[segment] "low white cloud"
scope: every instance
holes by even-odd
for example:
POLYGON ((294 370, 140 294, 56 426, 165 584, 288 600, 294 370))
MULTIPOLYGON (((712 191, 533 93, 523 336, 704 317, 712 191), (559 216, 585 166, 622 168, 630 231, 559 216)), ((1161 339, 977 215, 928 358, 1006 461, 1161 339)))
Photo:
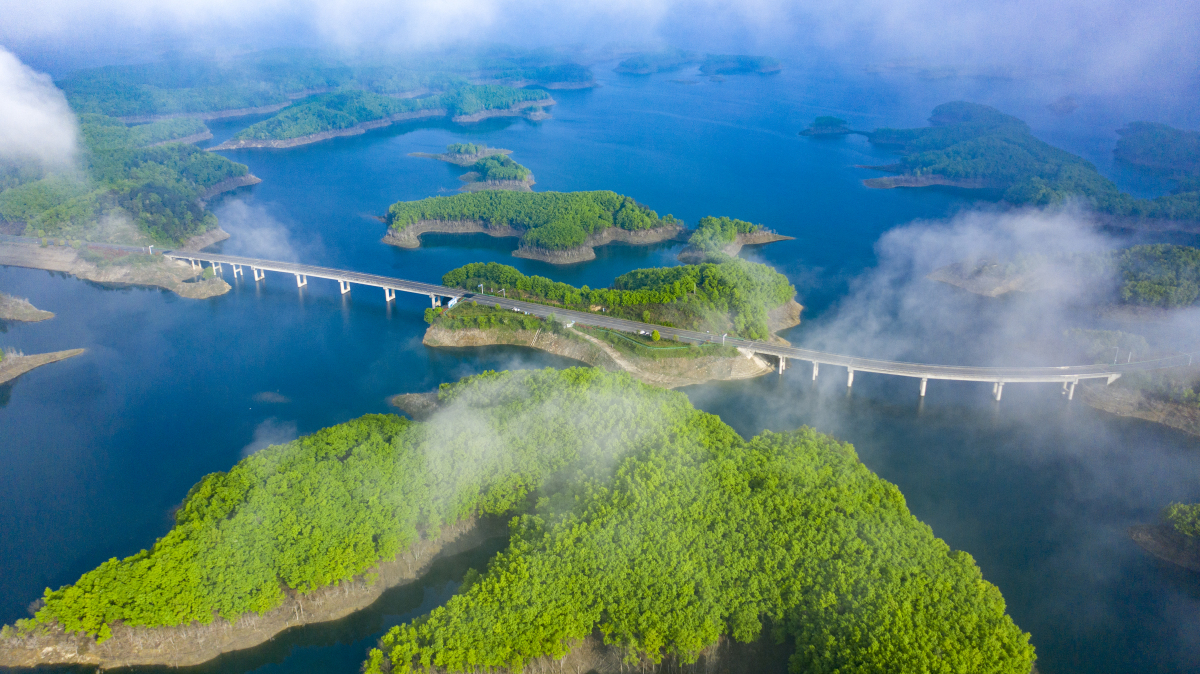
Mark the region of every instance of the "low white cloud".
POLYGON ((297 424, 293 421, 280 421, 275 418, 268 418, 257 425, 254 431, 253 440, 242 449, 241 454, 243 458, 269 446, 283 444, 295 440, 298 436, 297 424))
POLYGON ((62 92, 55 87, 49 76, 35 71, 24 64, 12 53, 0 47, 0 159, 22 161, 38 161, 48 168, 65 168, 72 165, 76 155, 78 134, 76 121, 62 92))

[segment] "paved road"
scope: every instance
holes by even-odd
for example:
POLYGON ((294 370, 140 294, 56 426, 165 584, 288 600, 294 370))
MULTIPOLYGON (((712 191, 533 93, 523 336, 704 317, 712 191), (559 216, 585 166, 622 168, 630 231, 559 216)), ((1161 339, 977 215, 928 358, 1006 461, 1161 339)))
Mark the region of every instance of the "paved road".
POLYGON ((751 340, 728 338, 701 332, 648 324, 594 313, 569 310, 495 296, 467 292, 461 289, 383 276, 295 263, 255 259, 209 253, 167 251, 166 255, 177 259, 251 267, 257 269, 335 280, 426 295, 436 298, 445 297, 479 301, 545 318, 552 314, 564 321, 634 333, 656 329, 664 337, 699 343, 707 342, 720 343, 779 358, 812 362, 815 370, 821 365, 844 367, 849 372, 848 383, 853 382, 853 372, 868 372, 926 379, 993 382, 999 384, 1010 382, 1061 382, 1072 385, 1082 379, 1107 379, 1110 383, 1124 373, 1191 365, 1192 357, 1187 354, 1161 359, 1111 365, 1093 365, 1050 367, 973 367, 901 362, 857 357, 751 340))

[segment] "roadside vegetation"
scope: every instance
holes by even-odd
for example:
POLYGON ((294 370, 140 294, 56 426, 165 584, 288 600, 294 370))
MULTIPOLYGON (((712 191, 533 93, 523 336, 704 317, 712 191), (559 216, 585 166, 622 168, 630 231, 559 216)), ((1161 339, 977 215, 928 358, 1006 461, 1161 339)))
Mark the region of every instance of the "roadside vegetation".
POLYGON ((393 415, 370 415, 252 454, 227 472, 208 475, 188 493, 171 530, 148 551, 104 563, 70 586, 48 591, 35 618, 4 629, 5 638, 55 624, 105 640, 116 622, 147 627, 232 620, 280 606, 287 592, 305 593, 362 575, 439 528, 483 513, 514 516, 509 547, 466 581, 449 604, 388 633, 367 660, 366 671, 517 669, 537 658, 561 656, 598 628, 634 662, 687 661, 725 635, 746 643, 762 638, 765 626, 794 643, 793 671, 939 670, 1027 674, 1034 658, 1027 636, 1008 618, 999 590, 985 580, 969 554, 953 551, 907 511, 901 492, 862 466, 851 447, 808 429, 744 440, 718 418, 694 409, 684 395, 639 384, 627 375, 576 368, 483 374, 441 387, 432 421, 420 424, 393 415))
POLYGON ((496 263, 471 263, 443 275, 442 285, 472 290, 482 285, 487 293, 498 294, 503 290, 506 297, 534 301, 577 310, 605 312, 609 315, 660 325, 704 331, 726 332, 751 339, 768 340, 770 336, 767 312, 795 298, 795 289, 782 274, 763 264, 732 258, 722 262, 636 270, 615 278, 611 288, 602 289, 580 288, 539 276, 526 276, 513 267, 496 263))
POLYGON ((394 203, 388 210, 387 221, 390 228, 400 230, 422 221, 479 221, 490 227, 510 227, 524 231, 521 240, 524 245, 551 250, 564 250, 584 245, 589 236, 610 227, 634 231, 681 225, 671 214, 661 219, 656 212, 626 196, 609 191, 577 192, 541 192, 482 191, 468 194, 394 203))

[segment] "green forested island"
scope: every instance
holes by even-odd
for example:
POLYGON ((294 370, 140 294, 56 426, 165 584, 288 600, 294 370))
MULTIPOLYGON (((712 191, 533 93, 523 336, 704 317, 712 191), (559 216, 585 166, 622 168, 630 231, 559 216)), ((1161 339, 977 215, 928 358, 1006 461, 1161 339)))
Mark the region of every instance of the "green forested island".
POLYGON ((746 234, 763 231, 762 225, 723 216, 719 217, 707 216, 700 220, 695 230, 688 240, 689 245, 699 250, 709 254, 720 252, 724 246, 734 242, 739 234, 746 234))
POLYGON ((1178 179, 1184 179, 1200 175, 1200 132, 1177 129, 1161 123, 1143 122, 1134 122, 1117 131, 1120 137, 1113 154, 1120 161, 1150 172, 1178 179))
POLYGON ((694 409, 684 395, 638 384, 626 375, 578 369, 483 374, 441 387, 432 420, 423 424, 388 415, 370 415, 249 456, 226 473, 213 473, 193 487, 175 517, 175 526, 148 551, 104 563, 72 585, 48 592, 36 617, 5 629, 5 637, 58 628, 107 640, 115 623, 151 627, 240 619, 281 605, 287 591, 301 594, 362 575, 445 526, 485 512, 514 517, 508 548, 466 581, 449 604, 388 633, 366 662, 366 672, 437 668, 456 672, 520 666, 540 656, 562 657, 598 628, 629 662, 694 661, 699 651, 726 635, 745 643, 781 635, 794 644, 793 671, 958 671, 1027 674, 1035 657, 1027 636, 1008 618, 999 590, 985 580, 969 554, 952 550, 910 514, 899 491, 863 466, 850 446, 807 429, 744 440, 716 417, 694 409))
POLYGON ((1082 198, 1100 212, 1125 217, 1200 220, 1200 192, 1182 192, 1151 199, 1140 199, 1121 192, 1089 162, 1075 155, 1052 146, 1034 137, 1024 122, 988 106, 960 101, 943 104, 934 109, 929 127, 910 129, 878 129, 866 135, 872 143, 894 149, 901 157, 898 163, 878 168, 901 174, 910 180, 898 183, 893 179, 876 179, 880 186, 939 184, 959 184, 972 187, 987 187, 1002 191, 1004 200, 1010 203, 1041 205, 1061 202, 1069 198, 1082 198))
POLYGON ((847 121, 838 117, 832 116, 818 116, 808 128, 800 132, 800 135, 813 136, 843 136, 854 132, 847 125, 847 121))
POLYGON ((116 119, 96 114, 80 115, 83 172, 48 173, 35 167, 10 166, 4 173, 0 186, 0 226, 31 236, 113 240, 125 243, 147 242, 172 246, 216 226, 216 219, 199 201, 208 191, 232 179, 251 179, 246 166, 189 145, 169 140, 195 135, 207 129, 197 120, 171 119, 130 127, 116 119), (106 215, 127 216, 137 231, 117 227, 104 230, 96 226, 106 215))
POLYGON ((540 276, 526 276, 513 267, 496 263, 472 263, 446 273, 442 285, 476 290, 482 283, 486 292, 497 294, 504 289, 506 297, 529 300, 584 311, 603 311, 615 316, 661 325, 734 334, 751 339, 768 340, 771 335, 767 312, 794 299, 795 289, 785 277, 766 265, 733 258, 717 264, 710 263, 636 270, 617 277, 609 289, 578 288, 540 276))
POLYGON ((484 191, 475 193, 394 203, 389 209, 386 220, 390 229, 399 232, 420 222, 437 221, 446 222, 471 221, 484 223, 485 227, 508 227, 521 232, 522 245, 547 250, 567 250, 585 245, 589 237, 610 227, 632 232, 681 226, 670 214, 661 219, 656 212, 626 196, 607 191, 561 193, 557 192, 531 193, 499 191, 484 191))
POLYGON ((630 74, 647 74, 676 71, 690 65, 699 65, 702 73, 710 76, 747 73, 769 73, 778 72, 783 68, 776 59, 762 56, 705 54, 672 48, 662 51, 641 53, 625 59, 615 68, 616 72, 630 74))

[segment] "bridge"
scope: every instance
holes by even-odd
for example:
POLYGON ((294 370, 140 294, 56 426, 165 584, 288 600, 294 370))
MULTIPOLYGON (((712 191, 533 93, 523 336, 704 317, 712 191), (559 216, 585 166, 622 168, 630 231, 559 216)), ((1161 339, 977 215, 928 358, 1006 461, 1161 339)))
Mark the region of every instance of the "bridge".
POLYGON ((789 360, 811 363, 812 379, 816 380, 822 366, 845 368, 847 387, 852 387, 856 371, 907 377, 919 380, 919 393, 924 397, 928 380, 945 380, 987 382, 993 383, 993 396, 1000 401, 1006 383, 1061 383, 1069 399, 1073 399, 1076 385, 1082 380, 1103 379, 1110 384, 1126 373, 1192 365, 1192 354, 1186 354, 1151 360, 1113 364, 1052 367, 974 367, 913 363, 863 358, 753 340, 735 338, 611 317, 601 314, 572 310, 459 289, 389 277, 310 265, 199 252, 165 251, 164 256, 189 263, 198 270, 207 262, 216 274, 221 274, 225 265, 230 266, 234 275, 244 277, 246 268, 251 271, 255 281, 263 281, 268 271, 292 275, 298 287, 306 286, 310 277, 337 281, 342 294, 350 292, 351 284, 377 287, 384 291, 386 301, 394 300, 396 291, 429 296, 432 306, 453 305, 461 300, 484 300, 490 304, 544 318, 552 314, 563 321, 633 333, 657 330, 662 336, 695 343, 718 343, 777 358, 779 373, 783 372, 789 360))

